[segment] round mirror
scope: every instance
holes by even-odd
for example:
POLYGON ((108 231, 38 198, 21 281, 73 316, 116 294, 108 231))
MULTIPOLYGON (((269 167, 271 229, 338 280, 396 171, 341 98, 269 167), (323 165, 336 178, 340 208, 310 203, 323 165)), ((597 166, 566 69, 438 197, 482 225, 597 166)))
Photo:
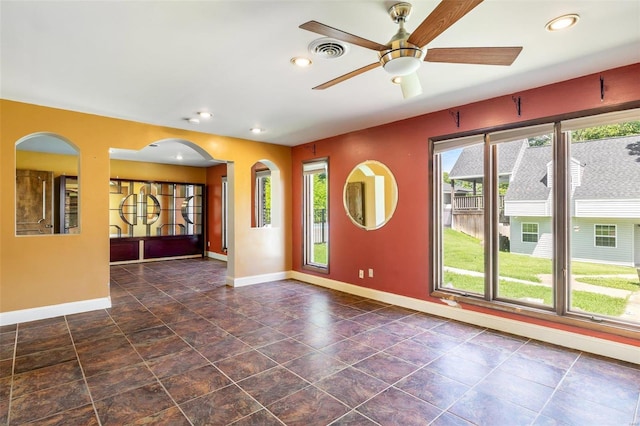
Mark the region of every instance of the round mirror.
POLYGON ((367 160, 357 165, 350 173, 344 187, 343 199, 346 213, 354 224, 366 230, 373 230, 384 226, 391 218, 396 208, 398 196, 398 192, 396 180, 387 166, 375 160, 367 160))

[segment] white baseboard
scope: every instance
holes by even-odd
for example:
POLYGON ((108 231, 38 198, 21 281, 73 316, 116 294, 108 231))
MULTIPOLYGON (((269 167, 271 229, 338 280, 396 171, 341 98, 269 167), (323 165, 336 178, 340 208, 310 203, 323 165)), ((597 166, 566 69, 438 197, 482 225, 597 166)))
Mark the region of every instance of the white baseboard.
POLYGON ((112 307, 110 296, 105 298, 93 299, 34 308, 0 313, 0 326, 32 321, 79 313, 102 309, 106 309, 112 307))
POLYGON ((273 273, 250 276, 246 277, 236 278, 229 276, 228 275, 226 281, 227 285, 234 287, 241 287, 256 284, 280 280, 287 279, 291 277, 291 272, 276 272, 278 273, 273 273))
POLYGON ((207 252, 207 257, 212 258, 218 260, 225 261, 226 263, 227 259, 227 255, 224 255, 219 253, 208 251, 207 252))
POLYGON ((293 279, 363 297, 418 311, 480 326, 577 350, 621 360, 640 365, 640 348, 635 346, 539 325, 488 314, 467 310, 457 307, 416 299, 325 278, 296 271, 290 271, 287 277, 293 279))

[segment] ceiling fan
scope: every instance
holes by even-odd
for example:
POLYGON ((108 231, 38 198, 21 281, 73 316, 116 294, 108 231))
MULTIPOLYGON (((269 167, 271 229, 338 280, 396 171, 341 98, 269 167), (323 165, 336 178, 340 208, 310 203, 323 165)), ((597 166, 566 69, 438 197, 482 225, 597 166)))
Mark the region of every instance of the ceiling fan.
MULTIPOLYGON (((408 98, 421 94, 422 90, 416 71, 419 67, 424 47, 484 0, 443 0, 422 22, 413 33, 408 33, 403 26, 411 13, 412 5, 406 2, 397 3, 390 7, 388 11, 392 20, 399 25, 399 29, 387 44, 377 43, 315 21, 310 21, 298 26, 302 29, 373 50, 378 51, 378 61, 345 74, 313 88, 315 90, 322 90, 373 69, 381 66, 391 75, 399 78, 404 98, 408 98)), ((434 48, 426 50, 424 61, 435 62, 508 66, 512 64, 521 51, 523 47, 458 47, 456 48, 434 48)))

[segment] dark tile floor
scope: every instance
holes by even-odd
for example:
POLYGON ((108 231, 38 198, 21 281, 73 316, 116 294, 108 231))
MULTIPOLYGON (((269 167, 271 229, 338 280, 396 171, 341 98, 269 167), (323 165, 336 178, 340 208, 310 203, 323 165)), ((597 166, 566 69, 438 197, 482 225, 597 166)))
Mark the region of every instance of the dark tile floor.
POLYGON ((224 285, 225 263, 197 259, 111 267, 113 308, 0 328, 0 424, 91 425, 152 424, 181 425, 375 425, 630 425, 639 425, 640 366, 622 363, 464 324, 293 281, 281 281, 234 289, 224 285))

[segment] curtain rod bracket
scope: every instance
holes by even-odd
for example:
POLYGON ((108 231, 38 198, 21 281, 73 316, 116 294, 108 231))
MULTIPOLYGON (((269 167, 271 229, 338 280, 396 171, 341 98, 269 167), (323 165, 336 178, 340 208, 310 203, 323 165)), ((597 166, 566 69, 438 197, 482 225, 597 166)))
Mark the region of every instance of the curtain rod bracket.
POLYGON ((312 145, 308 145, 304 147, 307 149, 310 149, 315 156, 316 152, 316 145, 314 142, 312 145))
POLYGON ((460 128, 460 113, 458 109, 457 111, 453 112, 454 111, 449 111, 449 113, 453 119, 455 123, 457 128, 460 128))
POLYGON ((521 114, 521 98, 519 95, 518 97, 512 96, 512 99, 516 107, 517 114, 520 118, 521 114))

